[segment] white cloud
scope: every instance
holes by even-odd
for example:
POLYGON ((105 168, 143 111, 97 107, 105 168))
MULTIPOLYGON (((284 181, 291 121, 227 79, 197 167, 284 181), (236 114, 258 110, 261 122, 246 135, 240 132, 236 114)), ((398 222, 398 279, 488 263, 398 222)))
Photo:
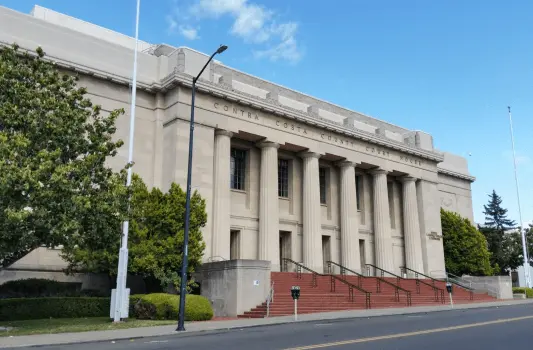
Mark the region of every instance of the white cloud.
POLYGON ((194 40, 199 38, 198 34, 198 30, 190 26, 186 25, 184 26, 179 26, 179 31, 181 35, 190 40, 194 40))
POLYGON ((181 35, 189 39, 198 38, 198 30, 189 25, 185 26, 188 31, 183 31, 174 18, 178 17, 186 22, 190 22, 189 14, 197 20, 227 16, 232 19, 232 24, 228 31, 233 35, 242 39, 247 43, 262 47, 253 50, 255 58, 267 58, 274 61, 281 60, 296 62, 300 60, 303 54, 301 48, 296 39, 298 24, 292 21, 277 23, 275 11, 257 3, 253 3, 248 0, 196 0, 187 11, 174 11, 173 22, 169 20, 169 30, 175 31, 177 27, 181 35))

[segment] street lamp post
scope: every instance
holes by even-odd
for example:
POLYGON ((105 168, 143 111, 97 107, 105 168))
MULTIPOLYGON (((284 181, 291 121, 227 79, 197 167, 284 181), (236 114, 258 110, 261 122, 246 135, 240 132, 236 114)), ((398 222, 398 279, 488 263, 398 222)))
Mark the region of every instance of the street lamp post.
POLYGON ((195 97, 196 83, 215 55, 224 52, 228 47, 222 44, 210 57, 197 76, 193 78, 192 85, 191 111, 190 122, 189 152, 188 159, 187 187, 186 196, 185 224, 184 229, 184 238, 183 255, 181 273, 180 296, 178 323, 177 331, 184 331, 184 319, 186 294, 187 276, 188 252, 189 231, 190 215, 191 185, 192 170, 194 127, 194 119, 195 97))

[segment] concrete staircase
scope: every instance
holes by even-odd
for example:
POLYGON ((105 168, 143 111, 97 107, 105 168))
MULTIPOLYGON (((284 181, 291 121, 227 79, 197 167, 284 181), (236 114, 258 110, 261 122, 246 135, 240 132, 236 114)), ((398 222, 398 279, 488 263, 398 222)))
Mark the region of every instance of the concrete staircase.
MULTIPOLYGON (((332 291, 332 278, 328 275, 316 275, 316 286, 313 286, 313 273, 302 273, 299 280, 297 273, 287 272, 272 272, 271 279, 274 283, 274 300, 270 305, 270 317, 292 315, 294 311, 294 302, 291 296, 291 286, 300 286, 300 298, 298 302, 298 314, 366 309, 365 293, 357 289, 353 289, 354 301, 349 300, 349 286, 336 278, 334 291, 332 291)), ((356 286, 361 278, 361 288, 371 293, 371 308, 395 308, 408 306, 408 293, 398 289, 398 300, 396 294, 398 279, 385 277, 381 280, 375 277, 359 277, 354 275, 335 275, 339 278, 343 279, 356 286), (381 286, 378 294, 378 282, 381 286), (384 280, 389 282, 394 285, 387 284, 384 280)), ((445 282, 424 279, 417 283, 417 279, 400 279, 398 286, 410 292, 411 306, 418 306, 441 305, 450 301, 446 289, 445 282), (433 288, 433 283, 437 289, 437 296, 433 288)), ((453 302, 457 304, 493 301, 497 300, 487 294, 472 294, 467 290, 454 286, 453 302)), ((267 304, 266 302, 239 316, 241 318, 264 318, 267 314, 267 304)))

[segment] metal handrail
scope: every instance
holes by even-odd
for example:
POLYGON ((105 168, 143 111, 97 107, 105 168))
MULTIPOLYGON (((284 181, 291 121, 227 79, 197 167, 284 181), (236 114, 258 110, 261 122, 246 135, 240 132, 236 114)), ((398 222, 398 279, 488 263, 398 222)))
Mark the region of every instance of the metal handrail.
POLYGON ((297 269, 296 273, 297 275, 297 279, 301 279, 302 277, 302 269, 306 270, 312 274, 312 285, 313 287, 317 287, 317 276, 320 276, 321 274, 305 266, 304 265, 293 260, 288 258, 283 258, 283 260, 284 266, 286 271, 288 271, 288 264, 289 262, 295 265, 297 269))
POLYGON ((354 275, 358 276, 358 283, 357 283, 359 287, 362 287, 362 278, 366 278, 365 277, 364 275, 352 270, 345 267, 338 263, 331 261, 325 261, 328 265, 328 270, 331 275, 332 273, 332 265, 334 265, 340 268, 340 274, 344 276, 345 274, 346 276, 346 271, 347 271, 354 274, 354 275))
MULTIPOLYGON (((444 297, 444 290, 439 288, 434 285, 425 282, 417 278, 416 281, 416 290, 417 294, 421 293, 420 287, 420 283, 428 286, 433 289, 433 290, 435 294, 435 301, 439 301, 439 293, 440 291, 441 302, 443 303, 445 302, 444 297)), ((370 270, 369 266, 373 267, 381 271, 382 278, 383 276, 384 278, 384 273, 386 273, 393 276, 397 278, 397 284, 400 285, 400 281, 403 280, 407 280, 407 278, 402 277, 383 269, 371 264, 366 264, 367 268, 367 273, 370 274, 370 270)))
POLYGON ((355 300, 354 293, 353 289, 356 289, 363 293, 365 293, 365 305, 366 309, 371 309, 371 292, 369 292, 360 287, 357 286, 339 277, 332 274, 330 274, 330 290, 335 293, 336 287, 336 280, 337 280, 347 285, 349 289, 349 300, 352 302, 356 301, 355 300))
POLYGON ((441 302, 443 303, 445 302, 444 297, 444 289, 438 288, 435 284, 436 280, 438 283, 438 280, 434 278, 404 266, 399 268, 402 270, 402 274, 407 274, 406 271, 409 271, 415 273, 415 278, 418 284, 420 282, 433 288, 435 292, 436 296, 436 300, 438 301, 438 294, 436 293, 440 292, 441 302), (432 284, 427 283, 419 279, 419 276, 423 276, 431 280, 432 284))
POLYGON ((300 263, 288 258, 283 258, 283 262, 286 270, 289 262, 293 264, 297 267, 297 278, 300 279, 302 278, 302 269, 312 273, 313 278, 312 282, 312 286, 315 287, 317 286, 317 276, 330 276, 330 288, 331 292, 335 292, 336 288, 336 281, 338 280, 348 286, 349 298, 350 301, 355 301, 354 288, 365 294, 365 300, 366 308, 369 309, 371 308, 371 299, 370 297, 371 293, 358 286, 355 285, 343 279, 331 274, 327 275, 319 273, 307 267, 300 263))
MULTIPOLYGON (((386 280, 380 277, 376 277, 376 293, 381 293, 381 281, 395 288, 395 299, 398 303, 400 300, 399 292, 400 290, 406 293, 407 303, 408 307, 412 305, 411 291, 405 289, 386 280)), ((329 271, 331 272, 331 266, 332 264, 340 267, 341 271, 341 275, 345 275, 346 271, 350 272, 358 276, 358 282, 360 288, 361 286, 362 282, 361 280, 368 277, 363 275, 357 272, 343 266, 342 265, 332 261, 327 261, 329 271)))

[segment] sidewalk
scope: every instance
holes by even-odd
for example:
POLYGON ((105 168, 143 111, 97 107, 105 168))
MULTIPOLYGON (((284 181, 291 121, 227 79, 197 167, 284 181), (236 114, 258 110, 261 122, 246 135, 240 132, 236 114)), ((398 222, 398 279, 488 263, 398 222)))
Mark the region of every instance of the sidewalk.
MULTIPOLYGON (((67 333, 9 337, 0 337, 0 348, 9 348, 50 345, 59 345, 120 340, 173 335, 178 336, 193 336, 206 332, 210 332, 261 326, 286 324, 295 322, 293 316, 285 316, 261 319, 243 319, 219 321, 195 322, 186 324, 186 331, 177 333, 175 325, 169 326, 150 327, 108 331, 103 331, 76 333, 67 333)), ((438 306, 418 307, 346 311, 310 314, 298 315, 298 322, 304 322, 384 316, 446 311, 452 310, 449 305, 438 306)), ((462 310, 480 308, 487 308, 526 304, 533 304, 533 300, 509 300, 496 302, 456 305, 453 310, 462 310)))

